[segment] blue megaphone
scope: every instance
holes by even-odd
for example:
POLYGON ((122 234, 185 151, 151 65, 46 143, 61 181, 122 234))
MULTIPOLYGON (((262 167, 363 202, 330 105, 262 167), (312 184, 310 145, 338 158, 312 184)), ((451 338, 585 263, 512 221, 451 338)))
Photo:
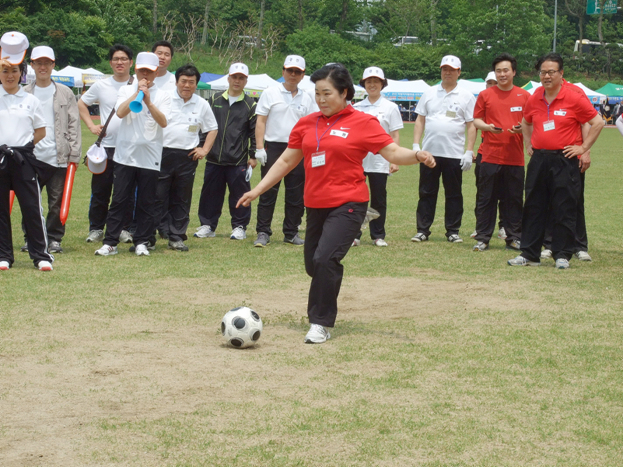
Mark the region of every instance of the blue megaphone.
POLYGON ((143 106, 142 102, 144 97, 144 92, 140 90, 135 100, 131 101, 129 105, 130 110, 134 113, 139 113, 143 110, 143 106))

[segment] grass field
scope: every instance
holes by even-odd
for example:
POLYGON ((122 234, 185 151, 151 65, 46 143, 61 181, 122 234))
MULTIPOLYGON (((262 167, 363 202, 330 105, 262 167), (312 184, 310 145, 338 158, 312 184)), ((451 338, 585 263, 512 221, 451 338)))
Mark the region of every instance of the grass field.
MULTIPOLYGON (((170 252, 162 240, 150 257, 137 257, 124 247, 116 257, 94 257, 95 246, 86 243, 90 175, 82 165, 78 171, 62 255, 57 255, 53 273, 38 272, 26 254, 20 252, 19 205, 12 212, 16 262, 11 270, 0 274, 0 466, 12 466, 610 466, 623 466, 623 247, 620 234, 623 216, 623 140, 616 129, 606 128, 595 146, 586 185, 586 212, 592 263, 571 262, 570 270, 556 271, 551 260, 540 268, 509 268, 503 241, 495 239, 486 253, 471 252, 475 188, 472 170, 464 178, 465 214, 461 231, 465 244, 449 244, 444 240, 442 196, 430 242, 414 245, 418 168, 405 167, 389 179, 388 249, 374 248, 366 231, 361 245, 347 254, 338 320, 330 341, 320 346, 304 345, 308 280, 303 267, 302 250, 281 242, 282 201, 277 210, 271 246, 253 249, 255 210, 247 241, 230 241, 229 213, 224 213, 214 239, 189 239, 189 253, 170 252), (264 320, 264 334, 255 349, 235 350, 224 347, 218 327, 224 312, 237 305, 252 306, 264 320)), ((204 163, 198 171, 189 233, 199 226, 196 211, 204 163)), ((401 135, 402 146, 411 147, 412 124, 401 135)), ((84 131, 84 150, 95 139, 84 131)))

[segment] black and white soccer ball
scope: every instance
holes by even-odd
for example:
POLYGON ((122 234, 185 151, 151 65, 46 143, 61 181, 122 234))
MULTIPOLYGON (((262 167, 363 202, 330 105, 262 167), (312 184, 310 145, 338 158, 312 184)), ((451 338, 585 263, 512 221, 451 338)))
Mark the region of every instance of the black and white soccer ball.
POLYGON ((258 314, 253 310, 247 307, 237 307, 227 312, 222 319, 221 328, 222 334, 228 346, 242 349, 252 346, 259 340, 263 329, 263 324, 258 314))

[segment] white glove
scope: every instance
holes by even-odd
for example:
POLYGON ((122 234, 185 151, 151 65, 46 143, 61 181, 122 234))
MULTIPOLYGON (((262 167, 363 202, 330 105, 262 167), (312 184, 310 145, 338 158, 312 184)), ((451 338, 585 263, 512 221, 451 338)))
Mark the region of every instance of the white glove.
POLYGON ((248 182, 250 181, 252 176, 253 170, 254 169, 250 166, 252 165, 248 165, 247 170, 245 176, 245 181, 248 182))
POLYGON ((266 165, 267 159, 267 154, 265 150, 266 149, 256 149, 255 158, 258 163, 262 166, 266 165))
POLYGON ((421 149, 419 144, 415 143, 414 142, 412 149, 415 151, 420 151, 421 149))
POLYGON ((461 161, 461 167, 462 171, 469 171, 472 165, 473 157, 473 151, 466 151, 464 155, 462 156, 461 161))

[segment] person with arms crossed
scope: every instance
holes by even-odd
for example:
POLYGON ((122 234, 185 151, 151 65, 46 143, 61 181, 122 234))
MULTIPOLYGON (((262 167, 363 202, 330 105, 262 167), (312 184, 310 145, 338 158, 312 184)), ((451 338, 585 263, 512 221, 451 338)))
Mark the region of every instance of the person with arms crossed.
MULTIPOLYGON (((60 218, 62 199, 68 163, 79 163, 81 155, 81 133, 79 113, 74 94, 67 86, 58 84, 52 81, 51 76, 55 63, 54 50, 46 45, 33 48, 31 55, 31 64, 35 72, 36 78, 35 82, 25 86, 24 91, 34 95, 40 100, 47 124, 46 137, 36 145, 34 151, 40 188, 46 187, 48 199, 48 212, 46 223, 49 245, 47 250, 51 253, 63 253, 61 243, 66 229, 60 218)), ((28 251, 27 238, 21 251, 28 251)))
POLYGON ((474 113, 474 126, 482 131, 483 141, 479 151, 482 155, 476 201, 476 239, 478 243, 473 247, 473 251, 486 251, 489 247, 489 243, 494 231, 499 198, 505 201, 499 204, 503 211, 501 217, 506 235, 506 249, 519 250, 520 246, 524 180, 524 160, 523 139, 521 135, 521 121, 523 117, 523 110, 531 94, 513 84, 517 66, 516 59, 507 53, 503 53, 494 59, 492 64, 498 84, 480 93, 476 102, 474 113))
POLYGON ((540 266, 540 256, 550 204, 556 208, 552 210, 553 224, 552 252, 558 269, 567 269, 573 252, 577 213, 577 205, 581 189, 579 164, 577 158, 588 151, 597 139, 605 123, 586 99, 562 85, 564 71, 562 57, 556 53, 548 53, 535 64, 540 76, 543 89, 538 88, 528 101, 524 110, 522 129, 525 147, 531 157, 527 171, 525 189, 525 199, 522 223, 521 255, 508 261, 509 266, 540 266), (582 139, 581 126, 588 122, 591 126, 586 138, 582 139))
MULTIPOLYGON (((102 173, 92 175, 91 184, 91 197, 89 207, 89 233, 86 239, 87 244, 102 241, 104 237, 104 230, 113 188, 114 167, 116 163, 114 157, 116 142, 116 136, 121 121, 115 111, 115 107, 118 91, 124 86, 133 82, 134 78, 130 76, 130 70, 133 63, 133 51, 127 46, 120 44, 116 44, 109 48, 108 59, 113 73, 111 77, 97 81, 80 97, 77 103, 81 118, 91 133, 101 138, 105 122, 109 122, 100 144, 105 150, 107 155, 106 168, 102 173), (94 124, 91 118, 88 107, 99 103, 100 115, 100 124, 94 124)), ((128 202, 124 217, 123 226, 120 236, 120 243, 132 243, 132 236, 129 231, 134 207, 134 195, 128 202)))
POLYGON ((439 180, 442 176, 445 195, 445 219, 446 237, 449 242, 459 243, 463 241, 459 235, 463 212, 462 179, 462 171, 468 171, 471 167, 473 159, 473 149, 476 137, 476 129, 473 123, 473 111, 476 98, 468 91, 458 86, 458 79, 461 73, 461 60, 457 57, 450 55, 443 57, 441 64, 441 83, 424 92, 416 108, 417 117, 414 127, 414 150, 420 150, 419 142, 424 132, 423 148, 434 155, 437 165, 433 168, 420 164, 419 196, 417 211, 417 234, 411 239, 414 243, 427 241, 431 233, 430 228, 434 220, 439 189, 439 180), (467 131, 467 151, 464 150, 466 129, 467 131))
POLYGON ((20 206, 30 244, 28 252, 35 266, 42 271, 51 271, 54 258, 48 251, 48 241, 45 222, 42 214, 41 195, 37 173, 32 164, 37 162, 33 153, 35 145, 46 136, 46 123, 40 102, 37 98, 20 88, 20 80, 27 75, 27 66, 24 60, 29 44, 27 37, 20 32, 12 31, 4 34, 0 40, 0 226, 0 271, 9 270, 14 262, 11 222, 10 217, 10 191, 13 190, 20 206))
POLYGON ((230 66, 228 78, 229 87, 227 91, 217 93, 210 98, 210 104, 219 128, 219 134, 206 158, 206 164, 198 211, 201 224, 194 236, 200 238, 214 237, 223 206, 226 189, 229 188, 229 206, 232 230, 230 240, 242 240, 246 238, 246 229, 251 217, 251 208, 246 206, 237 206, 237 202, 244 193, 250 189, 250 173, 257 163, 255 159, 255 130, 256 120, 254 99, 244 93, 248 75, 248 66, 242 63, 235 63, 230 66))
MULTIPOLYGON (((290 132, 299 119, 313 112, 313 102, 311 97, 298 86, 304 77, 306 64, 303 57, 296 55, 286 56, 282 72, 284 83, 268 88, 262 93, 256 108, 257 120, 255 132, 257 146, 256 159, 261 165, 261 177, 265 176, 286 148, 290 132)), ((305 172, 302 162, 284 177, 285 193, 285 205, 283 226, 284 242, 299 246, 305 244, 298 234, 298 228, 301 223, 304 211, 303 197, 305 178, 305 172)), ((270 241, 272 234, 271 225, 280 186, 280 181, 261 196, 257 208, 257 238, 254 243, 254 247, 265 247, 270 241)))
POLYGON ((175 73, 176 83, 176 90, 171 93, 171 114, 164 132, 164 145, 156 199, 157 224, 168 239, 168 248, 179 251, 189 251, 184 242, 187 238, 186 232, 189 221, 193 185, 198 161, 205 158, 212 146, 217 135, 218 126, 213 113, 207 101, 195 94, 200 77, 200 73, 194 65, 188 64, 179 68, 175 73), (207 133, 204 144, 199 148, 199 130, 207 133))
POLYGON ((166 126, 171 107, 171 98, 169 93, 160 90, 153 84, 158 66, 158 58, 154 53, 142 52, 137 55, 136 68, 138 82, 123 87, 119 90, 116 106, 118 116, 122 120, 118 132, 115 159, 113 199, 109 210, 106 225, 106 232, 102 247, 94 253, 103 257, 117 254, 117 247, 127 205, 136 186, 136 213, 137 227, 133 239, 135 254, 139 256, 149 256, 148 248, 155 248, 155 236, 153 235, 156 225, 155 199, 163 147, 163 130, 166 126), (129 104, 137 99, 139 93, 143 93, 142 108, 139 112, 131 112, 129 104))
POLYGON ((355 92, 351 76, 341 64, 330 64, 323 67, 310 76, 316 87, 316 102, 321 110, 300 119, 291 131, 288 147, 259 184, 239 200, 238 205, 247 205, 280 180, 303 160, 305 169, 306 240, 304 247, 305 268, 311 279, 307 311, 311 328, 304 339, 305 343, 320 344, 330 338, 329 328, 334 326, 337 314, 337 301, 343 276, 342 261, 359 231, 366 214, 369 195, 364 176, 362 162, 369 152, 379 153, 391 163, 406 165, 422 162, 434 167, 435 161, 431 154, 425 151, 412 151, 397 145, 373 116, 355 110, 350 104, 355 92))
MULTIPOLYGON (((365 88, 368 94, 366 98, 353 106, 357 110, 376 117, 383 128, 391 137, 395 143, 399 146, 399 131, 404 127, 398 106, 381 96, 381 90, 388 85, 383 70, 377 67, 370 67, 365 69, 359 84, 365 88)), ((398 171, 399 167, 395 164, 391 164, 379 154, 369 153, 363 161, 364 174, 367 178, 370 188, 370 207, 374 209, 379 213, 379 217, 369 222, 370 235, 375 246, 384 247, 389 246, 385 240, 385 224, 387 208, 387 183, 389 175, 398 171)), ((360 246, 361 231, 353 242, 353 246, 360 246)))

